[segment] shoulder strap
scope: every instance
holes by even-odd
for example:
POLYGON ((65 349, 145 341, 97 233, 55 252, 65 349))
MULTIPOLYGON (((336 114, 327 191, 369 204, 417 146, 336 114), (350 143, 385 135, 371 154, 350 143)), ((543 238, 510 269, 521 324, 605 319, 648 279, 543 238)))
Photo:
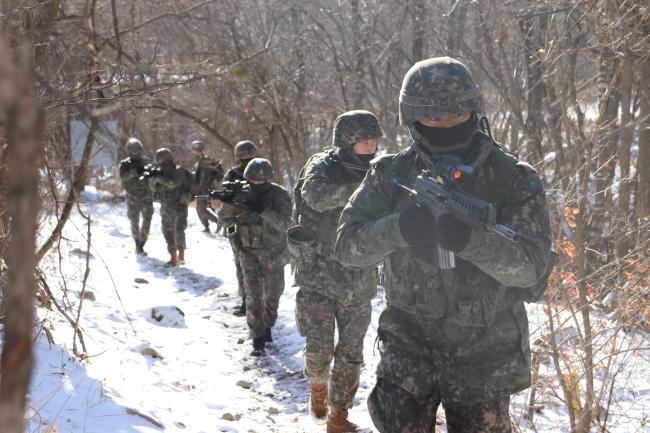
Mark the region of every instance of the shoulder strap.
MULTIPOLYGON (((417 154, 412 146, 399 154, 393 172, 394 176, 402 177, 406 177, 410 172, 416 162, 417 154)), ((392 193, 389 209, 394 209, 401 196, 404 192, 403 188, 398 188, 395 184, 393 195, 392 193)))

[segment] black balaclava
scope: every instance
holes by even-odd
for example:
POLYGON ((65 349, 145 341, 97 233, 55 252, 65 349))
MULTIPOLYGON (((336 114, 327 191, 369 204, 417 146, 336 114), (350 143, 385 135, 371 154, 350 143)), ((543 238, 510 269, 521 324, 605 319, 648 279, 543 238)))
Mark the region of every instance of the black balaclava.
POLYGON ((478 116, 473 112, 468 120, 458 125, 449 128, 433 127, 426 126, 419 122, 415 122, 415 127, 418 132, 427 142, 434 149, 439 152, 445 152, 445 148, 455 148, 449 153, 460 154, 464 154, 470 143, 472 137, 478 128, 478 116), (463 142, 467 145, 462 146, 463 142))
POLYGON ((371 154, 355 154, 355 157, 362 162, 364 166, 370 166, 370 161, 375 158, 375 153, 371 154))
POLYGON ((266 194, 270 189, 270 182, 265 182, 261 184, 250 184, 251 188, 254 192, 262 194, 266 194))

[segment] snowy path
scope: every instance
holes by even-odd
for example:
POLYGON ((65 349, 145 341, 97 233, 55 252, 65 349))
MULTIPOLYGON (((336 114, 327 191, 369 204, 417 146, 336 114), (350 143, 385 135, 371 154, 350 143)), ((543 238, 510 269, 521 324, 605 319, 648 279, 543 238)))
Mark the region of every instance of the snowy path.
MULTIPOLYGON (((202 233, 193 208, 189 214, 187 263, 176 269, 165 268, 167 253, 160 229, 158 211, 154 217, 150 239, 146 246, 149 257, 136 257, 123 204, 89 204, 82 207, 93 219, 89 287, 95 296, 95 301, 84 300, 81 317, 89 359, 81 364, 70 358, 73 332, 58 312, 39 308, 39 315, 54 337, 55 344, 50 346, 43 332, 37 339, 36 364, 29 397, 30 415, 28 431, 45 433, 224 432, 258 433, 269 432, 324 433, 324 426, 315 424, 308 414, 308 384, 302 374, 302 338, 297 335, 294 319, 295 289, 288 284, 281 299, 278 322, 274 329, 274 342, 262 359, 251 359, 245 319, 232 316, 232 308, 238 302, 234 269, 229 244, 219 235, 202 233), (174 307, 184 311, 185 327, 170 327, 151 318, 152 307, 174 307)), ((636 361, 624 370, 625 382, 617 392, 616 411, 629 417, 610 425, 610 432, 622 433, 641 432, 650 433, 650 350, 636 352, 636 361)), ((85 263, 85 221, 76 211, 63 234, 61 263, 55 254, 44 269, 48 281, 59 299, 65 282, 67 289, 66 303, 77 309, 85 263)), ((548 360, 539 372, 546 388, 538 397, 544 409, 535 415, 535 428, 523 418, 528 391, 524 391, 513 398, 511 415, 520 432, 568 432, 566 411, 557 397, 557 380, 548 360)), ((365 364, 351 419, 363 427, 373 426, 366 411, 366 399, 375 381, 374 373, 378 357, 373 351, 378 316, 383 306, 383 295, 373 300, 373 319, 364 344, 365 364)), ((532 330, 543 328, 544 314, 539 306, 532 305, 529 309, 532 330)), ((636 336, 647 349, 650 337, 636 336)))
MULTIPOLYGON (((123 205, 96 204, 86 207, 93 219, 91 273, 87 288, 96 296, 96 302, 84 301, 81 323, 87 335, 86 342, 91 358, 82 367, 69 358, 67 351, 71 348, 72 334, 57 312, 41 311, 42 316, 52 323, 55 345, 51 350, 44 335, 38 341, 37 368, 32 384, 30 403, 33 410, 29 431, 84 432, 147 432, 151 431, 220 432, 324 432, 324 426, 315 425, 307 413, 308 385, 302 374, 302 339, 297 334, 294 321, 295 288, 287 286, 281 302, 278 322, 273 330, 275 340, 264 359, 251 359, 245 319, 230 314, 237 301, 236 279, 229 244, 219 235, 202 233, 194 211, 190 209, 187 233, 187 264, 175 269, 163 267, 167 256, 156 212, 147 246, 149 257, 135 258, 123 205), (177 306, 185 313, 186 328, 165 327, 151 318, 151 307, 177 306), (154 349, 163 359, 142 355, 138 350, 143 347, 154 349), (123 311, 116 293, 120 295, 136 334, 123 311), (147 283, 135 283, 141 278, 147 283)), ((77 306, 84 266, 85 221, 76 213, 66 231, 63 251, 72 253, 63 261, 62 272, 66 277, 70 301, 77 306)), ((377 317, 376 313, 365 341, 367 362, 352 419, 363 426, 372 426, 365 408, 365 399, 372 386, 376 359, 372 353, 377 317)), ((55 256, 47 272, 49 281, 62 281, 55 256)))

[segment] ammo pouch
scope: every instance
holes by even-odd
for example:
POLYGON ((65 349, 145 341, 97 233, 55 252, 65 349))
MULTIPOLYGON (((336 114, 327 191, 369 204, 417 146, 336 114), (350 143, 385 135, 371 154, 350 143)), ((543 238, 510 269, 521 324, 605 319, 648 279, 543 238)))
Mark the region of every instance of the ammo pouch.
POLYGON ((446 287, 452 288, 446 290, 447 302, 446 320, 462 327, 488 327, 492 325, 497 314, 511 306, 515 300, 514 292, 508 288, 500 285, 488 277, 481 275, 475 275, 477 281, 461 281, 454 275, 444 272, 443 278, 446 287))
POLYGON ((297 266, 303 269, 310 269, 314 267, 317 259, 315 250, 316 240, 313 231, 302 225, 291 226, 287 231, 287 248, 289 253, 297 266))

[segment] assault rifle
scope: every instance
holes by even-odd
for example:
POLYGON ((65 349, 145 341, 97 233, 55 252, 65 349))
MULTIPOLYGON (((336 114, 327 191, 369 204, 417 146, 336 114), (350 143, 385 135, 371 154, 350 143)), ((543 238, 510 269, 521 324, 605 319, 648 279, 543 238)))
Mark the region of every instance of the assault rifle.
MULTIPOLYGON (((419 205, 428 208, 435 218, 448 213, 458 220, 470 226, 474 230, 497 234, 513 242, 519 242, 519 234, 506 226, 496 223, 496 208, 493 204, 486 202, 459 189, 460 183, 473 174, 473 166, 463 165, 459 158, 451 156, 445 156, 434 166, 434 170, 423 170, 410 186, 398 178, 394 178, 394 183, 408 192, 410 197, 419 205)), ((438 247, 439 265, 441 269, 451 269, 455 267, 455 260, 454 253, 438 247)))
POLYGON ((225 181, 221 184, 221 188, 216 190, 210 190, 207 195, 197 195, 196 198, 208 198, 235 205, 244 205, 244 206, 253 201, 253 194, 249 183, 244 180, 236 180, 234 181, 225 181))
POLYGON ((139 179, 141 180, 145 180, 152 177, 158 176, 162 176, 162 169, 160 165, 152 163, 149 163, 143 167, 141 175, 139 179))

